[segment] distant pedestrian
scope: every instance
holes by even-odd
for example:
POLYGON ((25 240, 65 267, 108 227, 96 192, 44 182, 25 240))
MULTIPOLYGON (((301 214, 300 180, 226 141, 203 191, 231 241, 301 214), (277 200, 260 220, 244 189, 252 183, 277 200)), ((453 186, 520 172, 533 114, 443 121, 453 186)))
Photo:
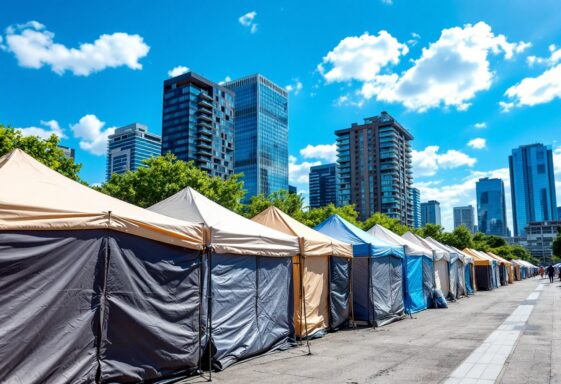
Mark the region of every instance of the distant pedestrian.
POLYGON ((541 274, 541 279, 545 278, 544 277, 545 270, 543 266, 540 266, 539 271, 540 276, 541 274))
POLYGON ((554 268, 551 264, 547 269, 547 273, 551 284, 554 280, 554 276, 555 270, 554 268))

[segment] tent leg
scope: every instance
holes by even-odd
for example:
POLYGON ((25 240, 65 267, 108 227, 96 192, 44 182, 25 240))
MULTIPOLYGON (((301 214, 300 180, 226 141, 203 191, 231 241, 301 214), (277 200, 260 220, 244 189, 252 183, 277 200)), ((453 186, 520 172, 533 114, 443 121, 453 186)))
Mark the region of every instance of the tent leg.
POLYGON ((306 305, 305 294, 305 290, 303 282, 303 259, 301 255, 299 255, 300 267, 300 277, 301 297, 303 308, 303 314, 305 330, 305 334, 307 347, 308 351, 308 355, 311 355, 311 350, 310 343, 308 335, 307 318, 306 305))

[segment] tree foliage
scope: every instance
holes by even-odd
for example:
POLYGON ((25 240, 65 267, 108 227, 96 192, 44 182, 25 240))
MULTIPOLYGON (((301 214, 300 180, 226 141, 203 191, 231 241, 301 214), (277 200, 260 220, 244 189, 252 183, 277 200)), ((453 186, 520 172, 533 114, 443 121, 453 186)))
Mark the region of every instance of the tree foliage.
POLYGON ((340 216, 344 219, 355 225, 359 226, 361 224, 357 221, 358 213, 353 205, 348 205, 337 207, 331 203, 324 207, 318 208, 314 208, 310 209, 302 214, 302 222, 307 225, 311 227, 315 227, 316 226, 331 216, 335 214, 340 216))
POLYGON ((258 214, 270 206, 274 206, 298 220, 302 217, 303 197, 300 195, 290 193, 286 190, 279 190, 267 196, 261 194, 254 196, 252 196, 249 203, 243 207, 242 212, 246 217, 251 218, 258 214))
POLYGON ((206 172, 194 166, 192 162, 179 161, 173 154, 169 153, 163 156, 153 157, 143 162, 144 166, 132 171, 122 174, 113 174, 109 180, 99 188, 100 191, 117 198, 142 207, 148 207, 161 201, 187 187, 191 187, 210 199, 227 208, 237 212, 241 210, 240 200, 244 197, 243 183, 240 179, 240 175, 235 175, 225 180, 218 177, 209 176, 206 172))
POLYGON ((380 212, 376 212, 365 221, 362 223, 361 227, 366 231, 368 230, 377 224, 382 226, 398 234, 398 235, 402 235, 411 229, 410 228, 402 224, 398 219, 392 218, 380 212))
POLYGON ((552 245, 553 255, 554 255, 559 258, 561 258, 561 227, 558 227, 557 230, 557 235, 552 245))
POLYGON ((59 143, 59 138, 54 134, 47 139, 43 139, 33 136, 25 136, 19 131, 12 128, 7 128, 0 124, 0 157, 17 148, 22 150, 50 168, 74 180, 79 180, 78 174, 81 168, 81 164, 74 163, 74 159, 67 158, 62 150, 58 147, 59 143))

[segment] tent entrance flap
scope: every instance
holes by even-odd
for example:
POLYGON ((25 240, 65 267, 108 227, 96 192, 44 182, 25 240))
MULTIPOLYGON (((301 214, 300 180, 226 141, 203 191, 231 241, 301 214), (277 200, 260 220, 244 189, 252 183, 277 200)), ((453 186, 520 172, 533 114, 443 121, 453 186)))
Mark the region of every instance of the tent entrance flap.
POLYGON ((413 313, 421 311, 427 308, 427 302, 425 292, 425 288, 423 279, 424 275, 423 270, 423 261, 424 257, 412 257, 406 256, 406 278, 405 280, 407 285, 405 301, 406 309, 407 313, 413 313))
POLYGON ((335 330, 347 326, 350 314, 350 285, 351 259, 332 256, 334 257, 330 257, 330 272, 329 289, 330 311, 330 329, 335 330))
POLYGON ((213 355, 212 359, 214 368, 221 370, 241 360, 273 350, 286 349, 295 345, 293 318, 294 311, 292 270, 293 266, 291 257, 261 257, 213 253, 210 259, 212 264, 210 272, 211 284, 211 315, 213 355))

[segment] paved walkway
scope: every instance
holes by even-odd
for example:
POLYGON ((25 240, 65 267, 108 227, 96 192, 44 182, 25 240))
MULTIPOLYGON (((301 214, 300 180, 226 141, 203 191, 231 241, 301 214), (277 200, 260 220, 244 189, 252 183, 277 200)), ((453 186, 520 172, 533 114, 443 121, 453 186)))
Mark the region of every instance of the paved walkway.
MULTIPOLYGON (((489 292, 479 292, 474 296, 451 303, 448 309, 433 309, 419 313, 408 319, 376 329, 366 328, 337 332, 312 342, 312 356, 307 356, 305 347, 258 357, 213 374, 213 381, 220 383, 346 383, 350 384, 383 383, 561 383, 561 284, 557 281, 552 284, 537 277, 489 292)), ((191 378, 184 383, 204 382, 199 378, 191 378)))

